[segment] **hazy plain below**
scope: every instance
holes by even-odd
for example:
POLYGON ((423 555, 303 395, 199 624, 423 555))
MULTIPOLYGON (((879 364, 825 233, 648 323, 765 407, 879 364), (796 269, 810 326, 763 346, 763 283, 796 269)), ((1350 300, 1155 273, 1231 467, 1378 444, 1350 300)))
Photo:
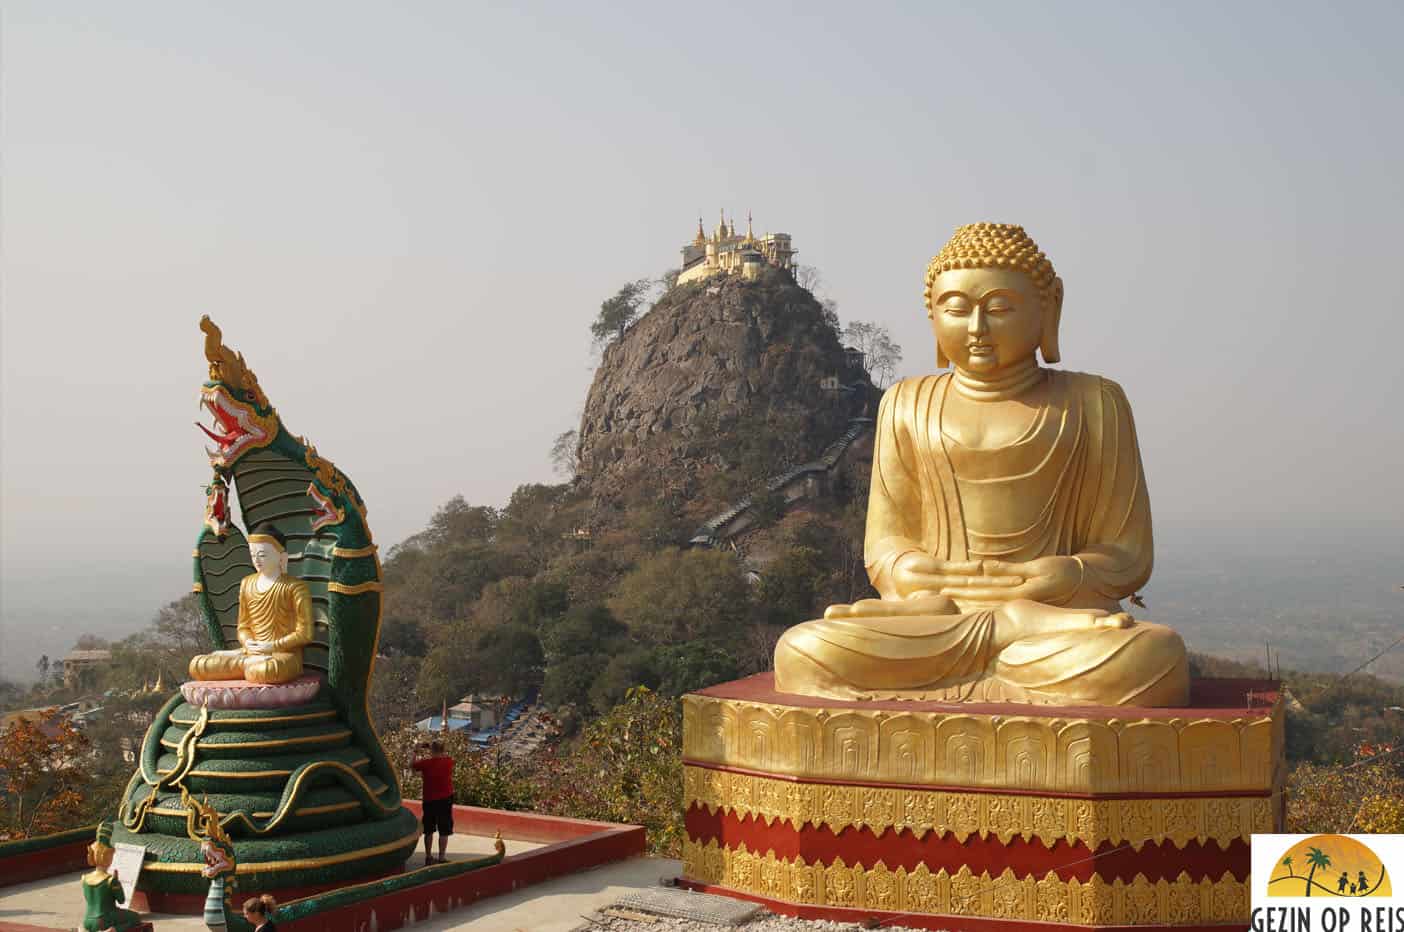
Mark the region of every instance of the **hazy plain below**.
MULTIPOLYGON (((1404 570, 1400 556, 1401 528, 1396 525, 1323 528, 1285 525, 1194 525, 1157 522, 1155 574, 1143 593, 1148 608, 1133 610, 1138 616, 1168 624, 1181 631, 1192 650, 1249 661, 1263 659, 1265 643, 1270 644, 1284 668, 1331 672, 1349 671, 1404 633, 1404 570)), ((115 640, 146 626, 160 606, 187 593, 191 576, 187 550, 173 543, 170 563, 155 565, 84 559, 80 554, 64 567, 10 567, 0 602, 0 675, 13 680, 30 681, 41 654, 60 659, 85 632, 115 640)), ((1368 667, 1370 672, 1404 682, 1403 643, 1368 667)))

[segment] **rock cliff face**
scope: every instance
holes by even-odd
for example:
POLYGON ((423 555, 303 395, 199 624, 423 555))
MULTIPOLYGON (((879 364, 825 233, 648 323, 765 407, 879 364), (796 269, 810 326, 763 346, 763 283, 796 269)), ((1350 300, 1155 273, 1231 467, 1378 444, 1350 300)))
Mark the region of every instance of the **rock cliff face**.
POLYGON ((769 270, 753 283, 732 276, 674 288, 605 351, 588 395, 579 432, 579 473, 599 494, 642 469, 666 478, 663 485, 676 489, 700 471, 734 469, 741 454, 733 442, 715 443, 721 433, 730 436, 739 428, 761 439, 774 472, 815 456, 846 429, 849 418, 875 411, 876 392, 863 369, 849 366, 840 343, 819 302, 783 271, 769 270))

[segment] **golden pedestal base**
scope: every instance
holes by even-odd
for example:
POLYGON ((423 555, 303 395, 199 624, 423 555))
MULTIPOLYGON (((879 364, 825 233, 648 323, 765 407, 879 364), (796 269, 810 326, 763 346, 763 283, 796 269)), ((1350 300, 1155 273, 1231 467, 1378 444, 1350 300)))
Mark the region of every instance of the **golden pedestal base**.
POLYGON ((1014 926, 1035 922, 1091 927, 1244 925, 1248 920, 1248 840, 1252 833, 1281 830, 1282 714, 1276 683, 1238 680, 1200 681, 1189 708, 1154 709, 906 702, 842 702, 775 693, 768 673, 684 697, 684 755, 688 837, 684 849, 684 880, 693 885, 763 900, 781 911, 805 915, 902 917, 902 924, 1014 926))

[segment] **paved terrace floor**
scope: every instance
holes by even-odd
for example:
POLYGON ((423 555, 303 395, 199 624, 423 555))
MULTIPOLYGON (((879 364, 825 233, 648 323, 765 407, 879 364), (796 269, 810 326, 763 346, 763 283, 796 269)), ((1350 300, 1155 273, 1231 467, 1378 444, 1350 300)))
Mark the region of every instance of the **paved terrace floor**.
MULTIPOLYGON (((507 894, 482 900, 466 908, 424 919, 412 927, 427 932, 468 929, 477 932, 568 932, 584 923, 581 916, 609 906, 629 890, 655 886, 661 877, 676 877, 682 871, 679 860, 636 858, 553 879, 507 894)), ((82 872, 0 889, 0 932, 4 932, 7 922, 45 929, 66 930, 78 928, 84 911, 81 891, 77 885, 82 872)), ((199 916, 147 914, 159 932, 202 932, 206 928, 199 916)), ((450 838, 449 857, 484 854, 493 851, 493 839, 483 836, 456 834, 450 838)), ((507 839, 508 856, 541 847, 538 843, 507 839)), ((424 866, 422 846, 406 866, 411 869, 424 866)))

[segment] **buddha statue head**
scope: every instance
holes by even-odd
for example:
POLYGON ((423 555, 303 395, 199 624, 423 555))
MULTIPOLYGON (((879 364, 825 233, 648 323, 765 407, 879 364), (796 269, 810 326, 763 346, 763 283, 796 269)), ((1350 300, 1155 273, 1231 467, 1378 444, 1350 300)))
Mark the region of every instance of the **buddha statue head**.
POLYGON ((276 578, 286 573, 288 565, 288 555, 286 551, 286 538, 273 524, 262 523, 247 537, 251 562, 255 570, 264 577, 276 578))
POLYGON ((937 343, 938 366, 953 366, 959 371, 985 379, 994 379, 1035 362, 1038 351, 1047 363, 1059 361, 1058 332, 1064 288, 1047 257, 1019 225, 978 223, 961 226, 929 264, 926 275, 925 301, 937 343))

